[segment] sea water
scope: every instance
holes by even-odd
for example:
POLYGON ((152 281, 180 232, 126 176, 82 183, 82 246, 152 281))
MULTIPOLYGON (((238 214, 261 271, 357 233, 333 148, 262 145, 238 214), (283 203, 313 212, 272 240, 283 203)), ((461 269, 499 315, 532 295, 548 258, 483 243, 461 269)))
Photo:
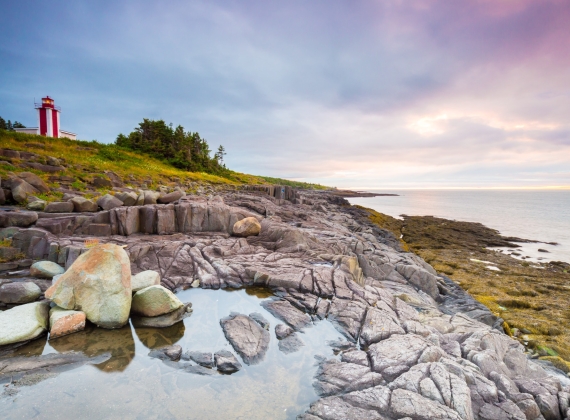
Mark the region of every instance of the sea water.
POLYGON ((570 189, 560 190, 546 190, 398 190, 368 190, 369 192, 398 194, 398 196, 385 196, 366 198, 349 198, 350 203, 360 205, 394 217, 403 215, 416 216, 432 216, 455 220, 481 223, 490 228, 498 230, 502 235, 541 241, 546 243, 520 243, 517 252, 533 261, 562 261, 570 263, 570 189), (548 253, 539 252, 538 249, 545 249, 548 253), (558 245, 546 244, 555 241, 558 245))

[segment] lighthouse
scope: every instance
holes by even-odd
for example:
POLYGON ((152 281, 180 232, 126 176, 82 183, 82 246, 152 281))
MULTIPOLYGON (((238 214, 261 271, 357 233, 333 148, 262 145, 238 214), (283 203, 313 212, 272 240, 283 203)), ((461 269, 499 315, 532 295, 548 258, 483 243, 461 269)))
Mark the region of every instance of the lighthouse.
POLYGON ((39 134, 44 136, 59 138, 60 116, 61 108, 56 106, 53 99, 46 95, 42 100, 41 104, 35 103, 35 107, 38 111, 39 130, 39 134))
POLYGON ((15 128, 14 131, 30 134, 38 134, 44 136, 58 138, 63 137, 75 140, 77 134, 60 129, 60 116, 61 108, 55 105, 53 99, 47 96, 41 99, 41 103, 33 103, 38 112, 38 127, 19 128, 15 128))

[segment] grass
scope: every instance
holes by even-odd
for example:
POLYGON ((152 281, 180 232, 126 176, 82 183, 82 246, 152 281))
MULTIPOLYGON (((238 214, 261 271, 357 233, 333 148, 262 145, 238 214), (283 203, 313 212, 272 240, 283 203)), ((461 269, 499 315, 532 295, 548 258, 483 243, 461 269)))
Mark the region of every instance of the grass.
MULTIPOLYGON (((127 186, 131 182, 146 184, 148 188, 155 188, 160 185, 171 186, 178 184, 188 185, 197 184, 206 184, 231 187, 246 184, 260 185, 270 183, 289 185, 299 188, 322 189, 327 188, 319 185, 251 175, 230 171, 227 178, 201 172, 190 172, 178 169, 158 159, 121 148, 113 144, 104 144, 93 141, 72 140, 64 138, 53 138, 0 130, 0 148, 30 152, 39 155, 39 163, 45 163, 48 156, 55 157, 65 162, 66 168, 65 172, 56 175, 64 175, 75 179, 69 184, 75 189, 81 191, 97 176, 102 176, 107 170, 118 174, 127 186)), ((52 188, 59 186, 48 173, 29 168, 19 168, 20 160, 0 157, 0 160, 10 161, 0 166, 0 177, 6 177, 9 172, 25 171, 37 174, 52 188)), ((52 201, 48 196, 43 198, 52 201)))
POLYGON ((391 231, 405 243, 409 250, 419 255, 439 272, 447 275, 477 300, 485 305, 496 315, 504 319, 510 333, 515 328, 531 332, 519 336, 520 341, 528 343, 528 348, 545 357, 557 357, 556 363, 570 367, 570 310, 568 306, 570 299, 570 276, 567 265, 554 264, 532 264, 486 248, 508 243, 498 232, 475 223, 458 222, 430 217, 404 217, 404 221, 367 209, 369 215, 370 220, 379 226, 391 231), (486 269, 487 264, 477 261, 487 261, 498 267, 500 271, 486 269))

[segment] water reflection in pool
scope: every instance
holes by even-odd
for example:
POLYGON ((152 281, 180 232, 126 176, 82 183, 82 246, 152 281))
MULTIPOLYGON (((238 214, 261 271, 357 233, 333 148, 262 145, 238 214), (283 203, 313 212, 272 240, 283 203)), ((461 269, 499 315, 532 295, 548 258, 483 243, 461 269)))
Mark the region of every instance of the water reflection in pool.
POLYGON ((338 339, 340 335, 327 320, 320 322, 299 335, 305 344, 297 353, 285 354, 279 351, 273 327, 280 322, 258 304, 271 294, 262 289, 219 291, 192 289, 177 294, 183 302, 192 301, 194 312, 190 317, 174 326, 163 329, 125 327, 117 330, 103 330, 92 326, 83 332, 48 341, 37 340, 19 349, 18 355, 35 355, 55 352, 82 351, 90 357, 110 352, 111 358, 98 366, 87 365, 47 379, 33 386, 21 388, 16 397, 0 397, 0 417, 4 419, 30 418, 135 419, 159 418, 164 419, 293 419, 318 397, 311 386, 316 369, 314 355, 334 356, 332 350, 325 344, 327 340, 338 339), (182 346, 183 350, 208 351, 214 352, 221 349, 234 350, 224 337, 219 320, 233 312, 248 314, 259 311, 271 324, 271 342, 264 360, 256 366, 245 366, 242 370, 232 375, 201 376, 185 372, 148 356, 149 350, 176 343, 182 346))

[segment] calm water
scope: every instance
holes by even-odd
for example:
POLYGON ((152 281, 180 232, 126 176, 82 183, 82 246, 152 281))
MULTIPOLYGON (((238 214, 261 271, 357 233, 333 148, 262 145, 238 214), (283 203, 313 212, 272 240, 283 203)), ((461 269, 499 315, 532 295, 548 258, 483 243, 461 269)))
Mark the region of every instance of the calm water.
POLYGON ((504 235, 548 242, 558 242, 558 246, 542 244, 522 244, 522 255, 545 261, 554 260, 570 262, 570 190, 424 190, 378 191, 371 190, 371 192, 397 193, 401 196, 395 197, 352 198, 349 202, 377 210, 382 213, 397 217, 403 214, 410 215, 429 215, 463 221, 479 222, 500 232, 504 235), (538 248, 546 249, 550 253, 539 253, 538 248))
POLYGON ((275 325, 280 322, 259 305, 263 299, 245 290, 231 291, 192 289, 177 294, 183 302, 192 301, 194 312, 190 317, 172 327, 164 329, 135 328, 130 325, 118 330, 105 330, 92 327, 86 331, 48 341, 44 339, 35 340, 20 351, 20 355, 42 354, 77 350, 91 356, 111 352, 111 359, 99 365, 86 365, 44 380, 33 386, 22 386, 15 397, 0 397, 0 419, 66 419, 70 418, 99 419, 293 419, 308 408, 309 404, 318 398, 312 386, 313 378, 316 371, 314 354, 333 357, 332 349, 325 344, 327 340, 339 339, 340 335, 328 321, 321 321, 299 336, 305 345, 297 353, 285 354, 279 351, 274 331, 275 325), (270 323, 270 346, 262 362, 253 366, 243 365, 242 370, 232 375, 201 376, 173 368, 159 360, 148 357, 149 350, 176 343, 182 346, 183 350, 208 351, 214 352, 221 349, 233 350, 223 335, 219 320, 233 311, 248 314, 259 311, 270 323))

